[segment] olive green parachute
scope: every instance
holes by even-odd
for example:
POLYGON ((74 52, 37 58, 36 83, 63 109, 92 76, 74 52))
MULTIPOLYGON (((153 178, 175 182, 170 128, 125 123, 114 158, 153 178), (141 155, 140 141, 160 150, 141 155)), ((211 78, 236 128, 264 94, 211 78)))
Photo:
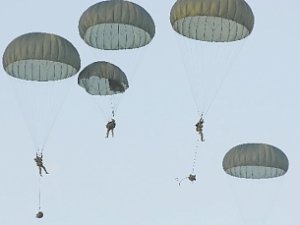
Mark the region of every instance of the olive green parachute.
POLYGON ((21 79, 35 81, 49 81, 65 79, 77 73, 80 68, 80 57, 75 47, 67 40, 55 34, 43 33, 39 33, 28 33, 20 36, 13 40, 7 47, 3 56, 3 67, 8 74, 14 77, 21 79))
MULTIPOLYGON (((80 57, 75 47, 67 40, 57 35, 46 33, 34 32, 21 35, 9 43, 3 55, 3 66, 8 75, 19 79, 10 79, 15 86, 14 90, 19 99, 20 106, 24 114, 24 118, 27 124, 36 149, 36 154, 43 154, 45 146, 62 104, 67 90, 65 85, 72 79, 67 79, 77 73, 80 69, 80 57), (59 81, 60 82, 51 82, 49 81, 59 81)), ((41 209, 41 189, 39 186, 39 209, 41 209)), ((40 210, 36 215, 37 218, 42 218, 44 214, 40 210)))
POLYGON ((284 153, 279 149, 273 146, 267 144, 255 143, 249 143, 247 144, 242 144, 234 147, 225 154, 223 161, 223 168, 226 173, 232 176, 241 178, 254 179, 259 179, 272 178, 284 175, 287 172, 289 164, 288 159, 284 153))
POLYGON ((148 44, 154 36, 155 32, 155 26, 153 20, 146 10, 137 4, 131 2, 120 0, 111 0, 109 1, 103 1, 89 7, 82 15, 79 22, 79 33, 83 40, 90 46, 100 49, 110 50, 127 49, 138 48, 148 44))
POLYGON ((252 31, 254 24, 254 16, 252 11, 248 4, 243 0, 226 0, 222 1, 218 0, 178 0, 173 6, 170 15, 170 21, 174 30, 180 34, 189 38, 205 41, 214 42, 227 42, 240 40, 248 36, 252 31))
POLYGON ((86 90, 89 94, 94 95, 112 95, 125 92, 125 90, 129 87, 127 78, 124 72, 118 67, 108 62, 101 61, 95 62, 89 65, 82 70, 79 75, 78 80, 78 84, 86 90))

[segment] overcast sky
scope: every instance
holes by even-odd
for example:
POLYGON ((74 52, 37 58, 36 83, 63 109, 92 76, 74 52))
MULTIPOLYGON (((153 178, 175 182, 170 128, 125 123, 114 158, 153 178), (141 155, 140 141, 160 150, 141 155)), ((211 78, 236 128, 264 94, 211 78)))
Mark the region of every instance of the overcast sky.
MULTIPOLYGON (((0 80, 0 132, 1 136, 0 149, 0 224, 7 225, 31 224, 62 225, 226 225, 299 225, 299 182, 300 168, 299 163, 300 125, 299 52, 300 27, 299 2, 295 0, 283 1, 247 1, 256 17, 253 31, 241 46, 239 53, 234 57, 228 73, 221 86, 216 82, 208 82, 208 88, 217 89, 217 98, 207 97, 207 102, 213 102, 205 119, 205 142, 199 144, 195 172, 198 181, 191 183, 187 180, 179 187, 175 179, 187 176, 191 171, 197 136, 194 126, 199 117, 191 89, 194 84, 189 82, 188 74, 192 75, 183 57, 178 36, 173 30, 169 21, 170 10, 175 1, 171 0, 158 1, 134 0, 150 13, 156 25, 156 33, 152 42, 141 50, 125 52, 115 55, 88 47, 79 36, 78 23, 81 14, 90 6, 98 2, 92 0, 80 1, 54 0, 50 1, 28 0, 1 0, 0 17, 2 27, 0 46, 2 54, 9 43, 16 37, 29 32, 45 32, 57 34, 71 41, 81 55, 81 69, 93 62, 102 60, 114 62, 128 74, 130 87, 121 100, 116 117, 117 125, 114 138, 104 139, 106 119, 99 108, 101 104, 77 85, 77 74, 64 84, 65 91, 57 92, 59 113, 53 110, 55 121, 44 149, 45 164, 50 174, 40 179, 33 159, 37 148, 29 124, 36 118, 33 113, 30 120, 26 113, 40 108, 28 96, 36 97, 37 93, 24 90, 2 69, 0 80), (222 170, 222 159, 226 152, 236 145, 249 142, 271 144, 281 149, 289 159, 290 167, 286 175, 275 179, 259 180, 247 180, 230 177, 222 170), (34 215, 38 210, 38 199, 39 187, 41 187, 43 219, 37 220, 34 215)), ((218 63, 211 62, 212 74, 220 74, 224 71, 218 63)), ((200 52, 191 52, 191 58, 203 57, 200 52)), ((201 79, 211 79, 202 74, 201 79)))

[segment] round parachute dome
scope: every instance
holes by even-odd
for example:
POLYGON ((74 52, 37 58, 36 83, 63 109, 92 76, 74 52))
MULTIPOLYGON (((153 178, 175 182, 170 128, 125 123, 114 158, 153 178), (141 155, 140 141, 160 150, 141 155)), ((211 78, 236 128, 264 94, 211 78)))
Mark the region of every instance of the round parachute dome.
POLYGON ((91 6, 81 16, 79 23, 79 33, 83 40, 89 45, 95 48, 107 50, 132 49, 141 47, 147 45, 153 39, 155 32, 155 27, 154 22, 149 13, 142 7, 134 3, 121 0, 111 0, 109 1, 104 1, 91 6))
POLYGON ((101 61, 95 62, 89 65, 82 70, 79 75, 78 80, 78 84, 86 90, 89 94, 94 95, 112 95, 125 92, 125 90, 129 87, 127 78, 124 72, 118 67, 108 62, 101 61))
POLYGON ((43 33, 28 33, 15 38, 7 47, 3 56, 3 66, 5 71, 12 76, 21 79, 35 81, 51 81, 64 79, 74 75, 80 70, 80 57, 75 47, 67 40, 55 34, 43 33))
POLYGON ((248 4, 243 0, 228 0, 224 1, 216 0, 177 0, 173 6, 170 13, 170 21, 172 26, 175 31, 182 35, 193 39, 211 42, 227 42, 240 40, 248 36, 252 31, 254 24, 254 16, 252 11, 248 4))
POLYGON ((261 179, 272 178, 284 175, 287 172, 289 164, 288 159, 284 153, 279 149, 273 146, 266 144, 252 143, 238 145, 229 150, 224 157, 223 162, 223 168, 226 173, 232 176, 241 178, 254 179, 261 179))

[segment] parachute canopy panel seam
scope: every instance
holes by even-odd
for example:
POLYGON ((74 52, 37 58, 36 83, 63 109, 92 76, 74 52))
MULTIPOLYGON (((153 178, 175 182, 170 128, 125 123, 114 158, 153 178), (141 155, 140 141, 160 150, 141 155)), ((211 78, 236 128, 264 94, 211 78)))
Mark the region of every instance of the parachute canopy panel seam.
POLYGON ((233 176, 248 178, 250 178, 250 175, 247 175, 249 172, 255 174, 253 175, 256 179, 261 178, 269 178, 269 174, 271 173, 273 177, 281 176, 287 172, 289 164, 288 160, 285 154, 279 149, 273 146, 266 144, 248 143, 250 144, 244 144, 234 147, 225 154, 223 161, 223 168, 225 172, 233 176), (265 170, 265 174, 261 174, 261 170, 265 170))
POLYGON ((9 65, 18 61, 27 60, 44 60, 56 62, 68 65, 76 69, 76 73, 80 68, 80 58, 79 54, 74 46, 70 42, 63 38, 59 36, 54 34, 42 33, 29 33, 20 36, 13 40, 7 47, 4 53, 3 58, 3 66, 5 70, 9 65))
POLYGON ((225 172, 230 175, 233 176, 241 178, 254 179, 263 179, 276 177, 281 176, 285 174, 285 171, 279 168, 270 167, 258 166, 238 166, 227 169, 225 172))
POLYGON ((150 34, 139 28, 130 25, 122 24, 123 25, 118 24, 114 24, 110 23, 111 24, 99 24, 89 27, 84 35, 84 39, 86 43, 98 49, 111 50, 125 49, 136 48, 146 45, 151 41, 150 34))
POLYGON ((182 35, 192 39, 213 42, 227 42, 239 40, 244 38, 248 36, 250 32, 246 27, 233 21, 221 18, 215 17, 202 16, 200 17, 188 17, 178 20, 174 22, 173 27, 178 33, 182 35), (185 24, 190 24, 187 28, 185 24))
MULTIPOLYGON (((134 3, 126 1, 104 1, 91 6, 87 9, 82 15, 79 22, 79 31, 80 35, 87 43, 93 47, 102 49, 101 40, 93 41, 90 42, 91 39, 99 39, 100 32, 108 33, 112 34, 118 31, 118 35, 114 37, 121 37, 125 40, 130 31, 132 36, 136 35, 131 33, 136 33, 136 31, 139 31, 140 35, 139 39, 145 39, 145 41, 141 41, 138 45, 138 41, 135 41, 134 44, 129 45, 127 44, 126 48, 136 48, 141 47, 147 44, 151 41, 155 34, 155 27, 154 22, 149 13, 145 9, 138 5, 134 3), (107 25, 112 25, 111 29, 106 26, 107 25), (91 34, 92 34, 98 37, 92 38, 91 34)), ((118 41, 114 41, 111 43, 114 47, 112 49, 122 49, 123 47, 117 48, 118 41)), ((105 49, 111 49, 106 45, 104 45, 105 49)), ((130 38, 134 39, 133 37, 130 38)))
MULTIPOLYGON (((217 23, 222 25, 219 28, 220 32, 231 33, 238 36, 235 38, 233 37, 226 39, 224 37, 219 39, 218 38, 212 39, 205 38, 207 32, 205 32, 196 40, 213 41, 232 41, 241 39, 246 37, 252 32, 254 24, 254 16, 250 7, 245 1, 241 0, 226 0, 228 1, 212 0, 208 1, 204 0, 178 0, 173 6, 171 10, 170 17, 170 21, 172 25, 174 30, 183 35, 187 37, 196 39, 195 35, 189 36, 192 31, 184 32, 186 30, 179 27, 184 25, 183 24, 184 19, 191 19, 195 23, 199 23, 195 26, 196 28, 196 32, 200 25, 206 27, 206 20, 211 24, 217 23), (231 32, 232 24, 235 24, 237 32, 231 32), (208 21, 206 17, 210 17, 208 21), (227 29, 225 29, 225 25, 227 25, 227 29), (239 30, 246 30, 246 32, 239 30)), ((218 34, 213 33, 209 36, 217 37, 218 34)), ((196 33, 193 30, 192 33, 196 33)))
POLYGON ((69 65, 63 63, 44 60, 20 60, 8 65, 5 69, 8 74, 14 77, 21 79, 33 81, 52 81, 65 79, 77 73, 77 69, 69 65))

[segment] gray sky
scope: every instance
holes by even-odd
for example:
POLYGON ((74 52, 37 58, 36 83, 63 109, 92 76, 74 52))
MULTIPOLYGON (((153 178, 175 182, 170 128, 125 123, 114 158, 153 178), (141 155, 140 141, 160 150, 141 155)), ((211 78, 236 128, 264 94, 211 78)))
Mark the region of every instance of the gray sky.
MULTIPOLYGON (((297 162, 300 156, 297 147, 300 143, 300 120, 299 59, 298 55, 300 34, 298 29, 300 25, 299 2, 295 0, 285 1, 248 1, 256 18, 253 32, 243 45, 206 117, 205 128, 206 142, 200 144, 196 167, 197 181, 193 184, 186 181, 179 187, 174 178, 186 177, 190 172, 196 143, 195 122, 199 119, 187 77, 189 72, 182 57, 178 39, 169 22, 169 12, 175 0, 156 1, 136 0, 137 4, 143 7, 151 14, 156 26, 156 34, 152 42, 141 51, 126 53, 111 57, 107 52, 93 49, 84 43, 77 32, 78 21, 83 11, 97 2, 89 0, 82 2, 58 0, 47 1, 29 0, 1 1, 0 16, 3 30, 0 41, 2 55, 9 42, 19 35, 33 31, 55 33, 71 41, 80 53, 82 68, 97 60, 114 60, 129 76, 130 87, 123 97, 116 116, 117 126, 114 139, 104 139, 106 119, 89 95, 77 85, 77 75, 70 79, 64 100, 44 149, 45 164, 51 174, 40 179, 34 162, 35 146, 27 124, 31 120, 23 116, 26 110, 34 111, 36 106, 24 96, 16 97, 26 89, 19 89, 3 69, 0 78, 0 101, 2 106, 0 113, 1 134, 0 153, 0 224, 7 225, 30 224, 61 225, 104 225, 108 224, 115 225, 195 225, 202 224, 221 225, 225 224, 238 225, 295 225, 299 223, 298 203, 300 199, 298 193, 300 168, 297 162), (222 160, 225 153, 236 145, 248 142, 267 143, 282 149, 289 158, 290 166, 288 173, 284 177, 259 181, 238 179, 226 175, 222 168, 222 160), (40 185, 42 193, 42 209, 46 216, 41 220, 36 219, 35 214, 38 210, 38 193, 40 185)), ((221 66, 211 64, 214 73, 222 73, 221 66)), ((215 88, 219 85, 211 82, 208 87, 215 88)), ((193 53, 192 58, 200 57, 200 53, 193 53)))

